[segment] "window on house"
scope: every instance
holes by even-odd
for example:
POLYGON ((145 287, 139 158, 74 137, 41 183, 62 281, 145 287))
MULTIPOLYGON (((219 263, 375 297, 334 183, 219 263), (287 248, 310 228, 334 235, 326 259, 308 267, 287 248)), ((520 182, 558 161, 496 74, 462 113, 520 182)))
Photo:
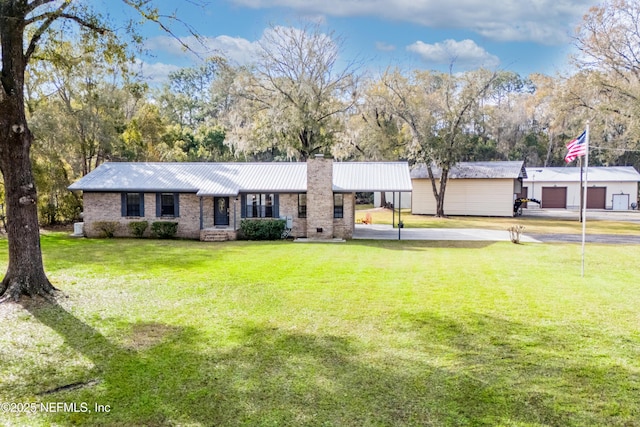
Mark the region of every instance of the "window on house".
POLYGON ((247 194, 242 197, 246 200, 243 206, 243 217, 250 218, 268 218, 277 217, 278 208, 277 195, 270 193, 255 193, 251 194, 247 194))
POLYGON ((173 193, 162 193, 160 198, 161 200, 160 216, 175 216, 175 198, 173 193))
POLYGON ((265 212, 264 217, 269 217, 269 218, 273 217, 273 195, 271 194, 265 194, 264 200, 265 212))
POLYGON ((179 193, 156 193, 156 217, 179 217, 179 193))
POLYGON ((133 217, 140 217, 144 216, 144 193, 122 193, 122 216, 133 217))
POLYGON ((301 218, 306 218, 307 216, 307 197, 306 193, 302 193, 298 195, 298 217, 301 218))
POLYGON ((344 210, 344 199, 343 194, 338 193, 334 193, 334 218, 343 218, 344 210))

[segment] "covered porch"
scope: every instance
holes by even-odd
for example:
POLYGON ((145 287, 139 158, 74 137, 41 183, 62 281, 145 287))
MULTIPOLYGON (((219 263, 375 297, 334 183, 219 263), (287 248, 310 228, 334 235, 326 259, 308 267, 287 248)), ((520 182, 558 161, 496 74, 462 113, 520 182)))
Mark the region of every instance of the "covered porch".
POLYGON ((209 242, 217 242, 222 241, 237 240, 239 225, 240 227, 240 209, 241 211, 239 196, 235 195, 218 195, 214 196, 199 196, 200 208, 200 241, 209 242))

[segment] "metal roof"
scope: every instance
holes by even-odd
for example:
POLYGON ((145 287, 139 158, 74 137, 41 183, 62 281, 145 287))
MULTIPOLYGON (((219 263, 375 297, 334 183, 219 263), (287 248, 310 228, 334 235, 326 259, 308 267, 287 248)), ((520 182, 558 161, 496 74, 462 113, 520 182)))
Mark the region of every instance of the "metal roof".
POLYGON ((407 162, 333 162, 333 191, 340 191, 356 192, 365 191, 401 191, 405 192, 412 191, 412 184, 407 162))
MULTIPOLYGON (((632 166, 624 166, 598 167, 592 166, 588 168, 587 181, 611 182, 640 182, 640 173, 632 166)), ((580 167, 549 167, 545 168, 527 167, 527 172, 528 178, 526 181, 563 182, 580 182, 580 167)))
MULTIPOLYGON (((69 190, 95 191, 178 192, 194 192, 201 196, 234 196, 242 192, 305 192, 307 188, 307 164, 298 162, 247 163, 139 163, 116 162, 103 164, 70 186, 69 190)), ((397 162, 362 163, 356 162, 333 163, 333 191, 411 191, 411 182, 407 163, 397 162)))
MULTIPOLYGON (((526 172, 523 161, 496 161, 492 162, 459 162, 449 170, 449 179, 509 179, 526 178, 526 172)), ((428 178, 428 172, 425 164, 418 164, 411 170, 411 179, 423 179, 428 178)), ((441 169, 434 166, 432 168, 433 174, 436 179, 440 178, 441 174, 441 169)))

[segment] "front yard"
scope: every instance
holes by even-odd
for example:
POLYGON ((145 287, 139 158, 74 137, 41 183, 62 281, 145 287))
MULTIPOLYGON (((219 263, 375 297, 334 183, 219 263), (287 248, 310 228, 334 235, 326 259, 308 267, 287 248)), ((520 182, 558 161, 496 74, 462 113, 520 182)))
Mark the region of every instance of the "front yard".
MULTIPOLYGON (((640 274, 637 268, 640 246, 588 245, 586 278, 580 278, 580 245, 472 242, 358 241, 336 244, 230 242, 215 244, 186 241, 71 239, 57 232, 41 238, 49 278, 64 293, 54 307, 36 301, 0 305, 0 403, 9 402, 0 418, 6 425, 337 425, 531 426, 640 425, 640 314, 640 274), (16 414, 23 403, 34 412, 16 414)), ((0 241, 0 268, 6 268, 6 241, 0 241)))

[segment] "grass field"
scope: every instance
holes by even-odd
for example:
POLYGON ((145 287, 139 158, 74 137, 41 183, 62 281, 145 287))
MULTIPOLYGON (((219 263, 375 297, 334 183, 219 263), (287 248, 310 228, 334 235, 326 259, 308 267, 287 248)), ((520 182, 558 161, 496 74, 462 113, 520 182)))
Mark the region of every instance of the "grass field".
MULTIPOLYGON (((640 426, 640 274, 637 267, 640 246, 588 245, 585 278, 580 277, 580 245, 471 242, 359 241, 336 244, 229 242, 217 245, 186 241, 71 239, 60 233, 48 233, 41 238, 48 276, 63 293, 55 306, 36 301, 0 305, 0 402, 47 404, 30 414, 2 413, 0 419, 5 425, 184 426, 266 425, 360 426, 364 425, 475 426, 640 426)), ((0 241, 0 268, 6 268, 6 241, 0 241)))

